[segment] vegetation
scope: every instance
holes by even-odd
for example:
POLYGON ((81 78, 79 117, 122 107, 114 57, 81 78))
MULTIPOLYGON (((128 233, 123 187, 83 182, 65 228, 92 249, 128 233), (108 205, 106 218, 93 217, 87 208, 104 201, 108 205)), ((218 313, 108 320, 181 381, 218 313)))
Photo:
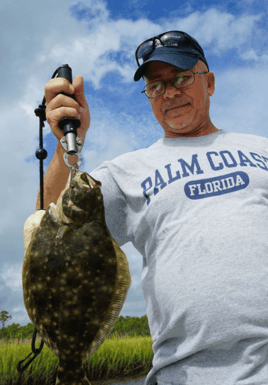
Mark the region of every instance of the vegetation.
MULTIPOLYGON (((100 381, 104 384, 103 380, 134 378, 138 375, 146 375, 152 367, 153 351, 147 316, 139 317, 126 317, 120 316, 117 320, 112 331, 101 346, 84 364, 84 368, 87 376, 92 385, 99 383, 93 381, 100 381)), ((4 385, 27 385, 31 384, 46 385, 54 385, 56 381, 56 373, 59 360, 50 350, 45 343, 41 352, 33 361, 27 369, 21 374, 18 373, 17 368, 18 362, 25 359, 31 352, 31 348, 32 334, 36 325, 30 323, 26 326, 22 327, 18 324, 13 324, 1 330, 3 338, 0 342, 0 383, 4 385)), ((39 348, 41 340, 39 333, 37 333, 35 347, 39 348)), ((33 354, 22 363, 23 367, 33 356, 33 354)))

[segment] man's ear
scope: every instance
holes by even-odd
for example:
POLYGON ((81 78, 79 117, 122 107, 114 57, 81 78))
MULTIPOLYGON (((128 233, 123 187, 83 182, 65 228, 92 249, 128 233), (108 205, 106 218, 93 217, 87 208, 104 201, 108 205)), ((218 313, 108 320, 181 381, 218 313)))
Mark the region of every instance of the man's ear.
POLYGON ((207 84, 209 96, 212 96, 214 94, 215 88, 215 76, 213 72, 208 72, 206 81, 207 81, 207 84))

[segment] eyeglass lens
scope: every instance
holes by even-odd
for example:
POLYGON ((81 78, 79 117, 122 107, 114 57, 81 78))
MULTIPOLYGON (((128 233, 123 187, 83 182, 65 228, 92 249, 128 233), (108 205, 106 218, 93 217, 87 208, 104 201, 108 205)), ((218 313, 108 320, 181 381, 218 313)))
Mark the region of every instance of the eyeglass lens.
MULTIPOLYGON (((156 81, 151 83, 150 83, 145 86, 145 93, 148 97, 153 98, 158 96, 164 93, 166 88, 166 82, 162 81, 156 81)), ((175 76, 170 82, 177 88, 181 88, 186 87, 192 84, 194 80, 194 75, 192 74, 186 74, 188 75, 179 76, 175 76)))
POLYGON ((183 35, 178 33, 174 33, 170 32, 171 33, 167 33, 161 37, 161 40, 164 44, 168 46, 173 46, 171 45, 177 46, 179 41, 181 45, 182 44, 184 43, 189 39, 186 39, 183 35))

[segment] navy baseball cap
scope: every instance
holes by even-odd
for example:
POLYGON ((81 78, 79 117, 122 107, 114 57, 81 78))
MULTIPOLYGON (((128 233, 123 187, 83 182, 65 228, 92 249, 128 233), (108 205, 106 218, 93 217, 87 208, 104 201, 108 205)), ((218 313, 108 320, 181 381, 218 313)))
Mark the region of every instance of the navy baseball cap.
POLYGON ((188 70, 193 67, 201 59, 206 65, 209 72, 209 67, 203 50, 196 39, 195 39, 186 33, 181 31, 169 31, 151 38, 142 43, 137 49, 135 53, 136 61, 139 67, 134 76, 134 81, 140 80, 144 73, 146 64, 153 61, 158 61, 173 65, 174 66, 184 70, 188 70))

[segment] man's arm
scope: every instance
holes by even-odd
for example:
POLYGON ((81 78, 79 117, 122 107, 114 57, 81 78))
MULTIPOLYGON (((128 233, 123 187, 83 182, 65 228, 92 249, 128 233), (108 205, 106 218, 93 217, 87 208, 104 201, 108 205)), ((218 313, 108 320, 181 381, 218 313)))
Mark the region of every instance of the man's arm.
MULTIPOLYGON (((50 80, 45 87, 45 95, 47 104, 46 111, 46 118, 51 128, 52 132, 58 140, 57 146, 53 157, 46 173, 44 180, 44 209, 46 209, 51 202, 56 203, 61 193, 65 187, 69 175, 70 169, 65 163, 63 157, 65 152, 60 143, 61 138, 65 135, 59 128, 58 125, 59 120, 65 117, 73 117, 81 120, 81 125, 77 131, 77 135, 82 141, 83 144, 90 124, 90 114, 88 105, 85 97, 83 83, 83 77, 79 75, 74 78, 72 86, 67 79, 58 77, 50 80), (74 94, 75 100, 65 94, 74 94)), ((71 165, 77 161, 76 155, 68 156, 68 161, 71 165)), ((36 203, 36 210, 40 210, 40 190, 39 190, 36 203)))
MULTIPOLYGON (((44 209, 46 209, 51 202, 56 203, 67 182, 68 176, 71 169, 68 167, 66 165, 63 158, 65 152, 63 148, 59 142, 58 143, 54 155, 48 168, 44 180, 44 209)), ((76 154, 68 157, 68 162, 71 164, 75 163, 77 160, 76 154)), ((36 211, 40 209, 40 188, 37 196, 36 207, 36 211)))

